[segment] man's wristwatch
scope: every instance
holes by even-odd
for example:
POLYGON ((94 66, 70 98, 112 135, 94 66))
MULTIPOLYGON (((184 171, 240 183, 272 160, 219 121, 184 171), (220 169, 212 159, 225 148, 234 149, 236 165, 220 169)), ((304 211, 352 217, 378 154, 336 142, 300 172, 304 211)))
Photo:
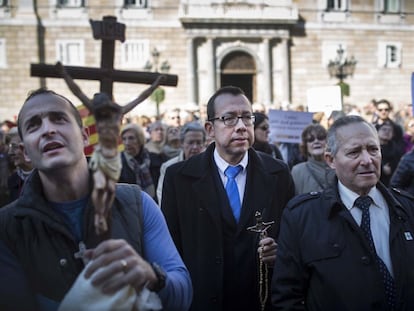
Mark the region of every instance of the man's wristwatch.
POLYGON ((156 263, 154 262, 150 264, 153 269, 157 278, 157 282, 151 287, 153 287, 153 291, 158 292, 165 287, 166 283, 166 272, 156 263))

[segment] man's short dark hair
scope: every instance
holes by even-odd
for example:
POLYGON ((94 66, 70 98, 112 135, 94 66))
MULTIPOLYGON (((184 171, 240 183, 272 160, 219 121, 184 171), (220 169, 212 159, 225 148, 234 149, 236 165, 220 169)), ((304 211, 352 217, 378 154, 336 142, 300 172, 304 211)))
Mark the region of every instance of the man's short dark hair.
POLYGON ((393 109, 392 105, 391 104, 388 100, 384 99, 379 99, 381 100, 375 101, 375 106, 377 109, 379 105, 382 104, 386 104, 391 112, 392 108, 393 109))
POLYGON ((230 94, 235 96, 240 95, 245 95, 244 91, 240 88, 235 86, 224 86, 216 91, 211 97, 208 101, 207 106, 207 119, 209 120, 215 117, 215 99, 219 96, 223 94, 230 94))
POLYGON ((61 97, 63 99, 68 102, 77 123, 80 128, 84 128, 83 127, 82 119, 79 112, 72 102, 67 98, 66 97, 46 88, 39 88, 39 89, 31 91, 29 93, 23 104, 23 105, 19 113, 17 121, 18 132, 21 139, 23 139, 22 135, 21 122, 21 118, 20 120, 21 115, 20 113, 22 110, 24 106, 29 100, 38 95, 46 94, 50 94, 61 97))

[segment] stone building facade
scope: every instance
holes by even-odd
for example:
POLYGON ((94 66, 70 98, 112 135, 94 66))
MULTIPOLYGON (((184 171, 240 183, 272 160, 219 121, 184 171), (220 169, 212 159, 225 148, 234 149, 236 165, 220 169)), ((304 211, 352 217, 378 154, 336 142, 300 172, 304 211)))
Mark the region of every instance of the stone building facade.
MULTIPOLYGON (((344 101, 361 107, 373 99, 387 98, 396 105, 411 103, 411 76, 414 66, 414 1, 407 0, 159 0, 0 0, 0 120, 13 118, 17 113, 28 91, 44 85, 78 102, 60 79, 30 77, 30 63, 54 64, 58 59, 67 65, 99 67, 101 59, 101 42, 93 39, 89 20, 101 20, 103 16, 115 16, 119 22, 126 25, 126 42, 116 44, 114 67, 121 70, 154 70, 154 59, 151 53, 155 47, 159 53, 158 70, 168 62, 169 72, 179 76, 178 87, 165 87, 166 95, 160 110, 175 106, 203 109, 208 97, 220 86, 230 84, 241 86, 252 101, 274 108, 306 105, 308 90, 317 87, 335 85, 338 81, 330 76, 327 69, 328 62, 336 57, 336 51, 340 45, 346 57, 355 57, 357 64, 353 76, 345 79, 350 88, 350 94, 344 101)), ((137 84, 115 83, 114 98, 120 104, 129 102, 146 86, 137 84)), ((76 80, 84 91, 90 96, 99 91, 99 83, 95 81, 76 80)), ((154 104, 148 100, 131 114, 154 114, 154 104)))

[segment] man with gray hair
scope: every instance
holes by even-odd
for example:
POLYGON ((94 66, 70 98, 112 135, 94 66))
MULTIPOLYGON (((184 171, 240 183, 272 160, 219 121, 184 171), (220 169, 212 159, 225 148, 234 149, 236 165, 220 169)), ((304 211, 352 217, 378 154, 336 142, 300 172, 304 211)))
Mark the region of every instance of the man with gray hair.
POLYGON ((374 126, 359 116, 345 116, 335 121, 328 132, 325 159, 329 166, 335 170, 336 176, 330 187, 321 192, 314 192, 297 196, 289 202, 282 216, 272 282, 272 302, 276 309, 291 310, 414 310, 414 304, 414 221, 414 198, 394 189, 390 191, 379 181, 381 169, 381 150, 378 136, 374 126))
POLYGON ((161 166, 160 171, 160 175, 157 188, 157 197, 160 206, 161 204, 163 184, 165 173, 167 168, 173 164, 190 158, 191 157, 204 151, 205 147, 206 137, 206 133, 202 125, 196 121, 186 123, 181 129, 180 132, 180 138, 182 149, 179 154, 179 155, 165 162, 161 166))

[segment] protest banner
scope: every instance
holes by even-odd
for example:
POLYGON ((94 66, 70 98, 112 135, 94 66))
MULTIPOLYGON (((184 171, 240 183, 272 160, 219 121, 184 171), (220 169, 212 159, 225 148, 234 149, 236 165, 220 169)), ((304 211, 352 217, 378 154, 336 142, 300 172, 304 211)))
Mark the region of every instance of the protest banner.
POLYGON ((271 143, 281 142, 288 143, 301 143, 301 135, 304 128, 312 122, 313 113, 307 112, 288 111, 280 110, 275 110, 271 109, 268 114, 269 118, 269 122, 270 130, 269 138, 271 143))

